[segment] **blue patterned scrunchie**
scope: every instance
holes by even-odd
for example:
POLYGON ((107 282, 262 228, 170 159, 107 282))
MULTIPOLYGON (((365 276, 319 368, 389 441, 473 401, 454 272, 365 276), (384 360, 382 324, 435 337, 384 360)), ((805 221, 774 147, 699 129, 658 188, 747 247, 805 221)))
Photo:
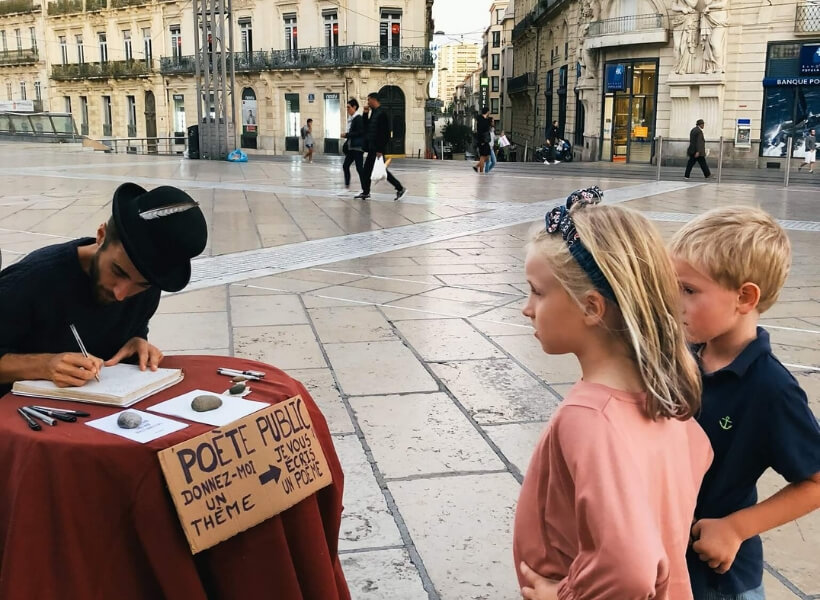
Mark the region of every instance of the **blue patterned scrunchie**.
POLYGON ((581 240, 569 211, 575 204, 597 204, 603 199, 603 192, 596 185, 588 188, 574 191, 567 198, 566 204, 555 208, 548 212, 545 218, 547 234, 555 234, 560 232, 571 254, 599 292, 606 298, 617 303, 614 291, 592 256, 581 240))

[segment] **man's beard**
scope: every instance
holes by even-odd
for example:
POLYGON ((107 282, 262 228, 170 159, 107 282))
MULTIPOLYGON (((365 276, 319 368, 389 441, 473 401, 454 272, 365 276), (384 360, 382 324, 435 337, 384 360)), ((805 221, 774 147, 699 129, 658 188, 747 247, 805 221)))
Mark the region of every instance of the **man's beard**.
POLYGON ((94 297, 98 304, 106 305, 117 301, 114 295, 103 287, 100 283, 99 256, 99 249, 94 255, 91 262, 89 273, 91 281, 94 297))

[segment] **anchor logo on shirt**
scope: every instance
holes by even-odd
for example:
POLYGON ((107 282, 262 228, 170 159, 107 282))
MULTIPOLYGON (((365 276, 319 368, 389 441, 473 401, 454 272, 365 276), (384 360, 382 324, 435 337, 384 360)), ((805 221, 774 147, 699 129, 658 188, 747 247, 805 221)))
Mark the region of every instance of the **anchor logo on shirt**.
POLYGON ((720 419, 719 423, 722 429, 726 430, 730 430, 732 428, 733 424, 731 418, 727 416, 720 419))

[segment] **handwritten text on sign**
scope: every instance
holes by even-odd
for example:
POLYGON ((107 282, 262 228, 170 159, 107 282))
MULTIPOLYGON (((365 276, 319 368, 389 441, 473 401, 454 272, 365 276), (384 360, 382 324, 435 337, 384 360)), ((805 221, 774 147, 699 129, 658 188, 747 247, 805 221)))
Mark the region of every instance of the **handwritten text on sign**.
POLYGON ((160 452, 159 457, 163 472, 192 552, 197 553, 231 537, 289 508, 332 482, 331 474, 316 435, 307 409, 301 397, 297 396, 160 452))

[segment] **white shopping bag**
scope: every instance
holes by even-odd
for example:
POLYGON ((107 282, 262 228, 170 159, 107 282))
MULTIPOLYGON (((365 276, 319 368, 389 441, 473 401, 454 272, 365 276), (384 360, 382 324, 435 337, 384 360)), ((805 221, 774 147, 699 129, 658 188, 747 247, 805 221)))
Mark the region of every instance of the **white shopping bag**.
POLYGON ((376 157, 371 176, 371 180, 374 184, 387 178, 387 171, 383 157, 376 157))

